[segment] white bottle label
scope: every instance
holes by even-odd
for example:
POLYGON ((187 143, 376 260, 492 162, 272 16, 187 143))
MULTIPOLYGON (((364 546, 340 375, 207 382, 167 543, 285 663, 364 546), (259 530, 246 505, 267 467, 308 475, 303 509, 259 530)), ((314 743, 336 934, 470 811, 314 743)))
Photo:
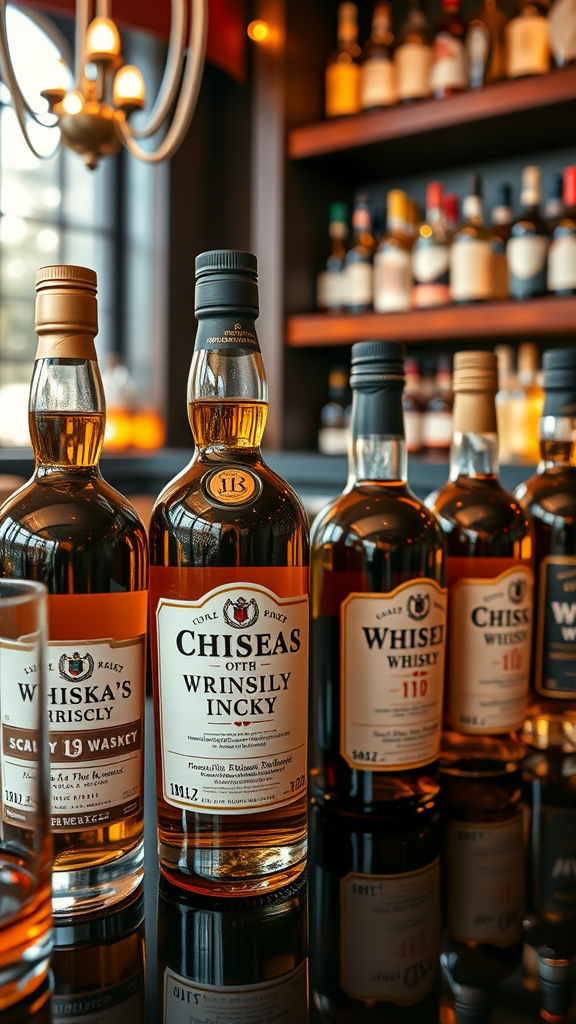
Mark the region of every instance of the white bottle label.
POLYGON ((52 831, 65 832, 107 826, 138 813, 142 807, 143 707, 145 687, 145 645, 143 636, 127 640, 49 641, 48 646, 48 706, 51 776, 52 831))
POLYGON ((453 419, 452 412, 439 410, 426 412, 423 417, 423 443, 425 448, 449 449, 452 443, 453 427, 453 419))
POLYGON ((446 627, 447 593, 434 580, 419 578, 402 584, 390 593, 350 593, 341 606, 341 681, 342 699, 340 752, 351 767, 361 770, 382 771, 411 768, 431 763, 439 754, 446 627))
POLYGON ((509 820, 480 823, 453 821, 448 825, 447 874, 448 896, 448 923, 451 936, 460 942, 487 943, 508 948, 521 937, 524 903, 524 851, 522 814, 509 820))
POLYGON ((157 609, 158 665, 163 797, 170 805, 226 814, 236 814, 289 804, 306 792, 308 640, 308 596, 280 598, 266 588, 252 583, 236 583, 216 588, 196 602, 160 599, 157 609))
POLYGON ((430 46, 413 43, 407 43, 398 47, 395 52, 394 59, 396 67, 396 80, 397 96, 399 101, 426 97, 430 95, 430 75, 432 60, 432 50, 430 46))
POLYGON ((334 271, 323 271, 318 275, 317 282, 317 304, 319 309, 331 309, 344 307, 346 303, 345 276, 343 271, 338 272, 334 271))
POLYGON ((529 684, 532 634, 532 613, 534 578, 532 570, 522 565, 509 569, 493 579, 460 579, 450 587, 449 654, 447 717, 453 727, 462 733, 494 734, 522 727, 529 684))
POLYGON ((411 304, 412 273, 411 264, 411 254, 407 250, 390 248, 381 250, 374 257, 374 309, 379 312, 402 311, 409 309, 411 304))
POLYGON ((259 984, 238 986, 217 986, 193 982, 167 968, 164 975, 164 1024, 274 1024, 281 1021, 287 1024, 304 1024, 308 1021, 307 978, 307 963, 305 962, 288 974, 259 984))
POLYGON ((468 76, 464 43, 447 32, 439 32, 435 39, 433 46, 433 60, 430 78, 431 87, 433 91, 440 88, 465 89, 468 85, 468 76))
POLYGON ((345 287, 346 301, 349 306, 371 306, 373 293, 373 268, 370 262, 353 261, 347 264, 345 268, 345 287))
POLYGON ((506 76, 510 78, 533 74, 543 74, 548 72, 550 68, 550 50, 548 28, 548 21, 544 16, 516 16, 505 26, 506 56, 506 76))
POLYGON ((492 280, 492 248, 489 240, 472 239, 454 243, 450 251, 450 287, 451 297, 456 301, 484 300, 491 298, 492 280))
POLYGON ((422 869, 399 875, 372 875, 350 874, 341 880, 341 971, 342 987, 352 998, 393 1002, 399 1005, 411 1005, 423 999, 431 989, 436 974, 440 940, 440 883, 439 860, 422 869))
POLYGON ((576 235, 563 235, 553 240, 548 251, 548 289, 553 292, 558 291, 576 289, 576 235))
POLYGON ((420 411, 414 410, 404 410, 403 416, 404 418, 404 423, 406 443, 407 452, 416 452, 420 451, 423 445, 423 415, 420 411))
MULTIPOLYGON (((414 278, 417 283, 429 284, 435 282, 449 271, 449 249, 447 245, 421 245, 417 243, 412 250, 412 267, 414 278)), ((448 285, 445 290, 448 291, 448 285)))
POLYGON ((361 66, 360 77, 360 105, 361 109, 384 106, 390 106, 396 103, 395 65, 392 61, 373 58, 368 60, 361 66))
POLYGON ((348 450, 350 438, 350 430, 346 427, 323 427, 319 429, 318 442, 319 451, 324 454, 331 455, 339 455, 346 454, 348 450))
POLYGON ((555 58, 560 65, 570 62, 576 57, 576 0, 558 0, 553 5, 548 15, 550 46, 555 58))
POLYGON ((510 273, 522 280, 527 280, 541 273, 544 269, 549 246, 549 239, 545 236, 533 234, 515 238, 510 238, 507 244, 507 257, 510 273))
POLYGON ((38 640, 34 636, 17 641, 0 639, 0 719, 2 727, 1 780, 2 820, 7 824, 28 828, 36 826, 40 794, 38 784, 39 739, 38 728, 41 712, 39 708, 39 668, 42 656, 38 640))

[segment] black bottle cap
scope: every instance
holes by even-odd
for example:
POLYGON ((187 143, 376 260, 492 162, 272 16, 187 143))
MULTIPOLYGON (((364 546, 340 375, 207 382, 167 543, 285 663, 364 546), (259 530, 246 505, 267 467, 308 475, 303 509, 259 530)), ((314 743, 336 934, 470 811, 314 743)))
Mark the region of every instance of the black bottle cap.
POLYGON ((559 172, 553 172, 548 179, 548 198, 552 200, 562 200, 563 196, 563 175, 559 172))
POLYGON ((510 183, 501 183, 497 186, 496 197, 496 206, 510 207, 512 203, 512 187, 510 183))
POLYGON ((482 179, 480 175, 476 173, 469 174, 469 183, 468 194, 470 195, 482 197, 482 179))
POLYGON ((545 401, 543 416, 576 417, 576 348, 566 348, 549 350, 544 353, 543 360, 545 401))
POLYGON ((352 346, 350 383, 353 388, 361 388, 365 386, 391 386, 402 389, 405 377, 404 372, 405 346, 397 342, 375 341, 358 342, 352 346))
POLYGON ((197 317, 221 316, 241 314, 254 317, 259 315, 257 258, 253 253, 233 250, 216 250, 203 253, 196 257, 195 266, 196 285, 195 296, 195 312, 197 317))
POLYGON ((352 431, 354 437, 372 435, 402 437, 404 430, 403 423, 402 392, 405 380, 404 367, 405 347, 402 343, 381 341, 367 341, 354 344, 352 348, 350 384, 355 394, 353 406, 352 431))

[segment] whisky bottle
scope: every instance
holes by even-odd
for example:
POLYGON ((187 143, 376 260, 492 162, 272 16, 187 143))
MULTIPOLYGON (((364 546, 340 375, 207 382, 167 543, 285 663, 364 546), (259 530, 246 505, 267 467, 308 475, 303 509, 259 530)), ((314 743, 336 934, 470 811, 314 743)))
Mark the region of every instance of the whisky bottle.
POLYGON ((518 348, 516 379, 508 401, 508 432, 507 445, 511 461, 520 462, 537 463, 539 456, 539 442, 538 437, 540 420, 544 402, 544 394, 540 384, 539 355, 538 345, 531 342, 524 342, 518 348))
POLYGON ((546 74, 550 69, 550 54, 549 27, 547 17, 550 7, 550 0, 519 0, 515 16, 507 24, 504 29, 506 78, 515 78, 530 75, 546 74))
POLYGON ((500 183, 497 188, 496 203, 492 210, 491 242, 492 254, 492 275, 491 298, 495 300, 504 299, 509 297, 508 266, 506 252, 507 243, 510 237, 512 225, 512 214, 511 203, 512 193, 511 186, 507 183, 500 183))
POLYGON ((549 291, 557 295, 576 295, 576 166, 570 166, 564 169, 563 184, 563 197, 562 208, 553 227, 552 240, 548 253, 548 265, 547 286, 549 291))
POLYGON ((353 394, 349 478, 346 490, 320 513, 313 526, 311 587, 312 599, 312 726, 311 789, 317 800, 350 811, 375 813, 393 802, 428 800, 438 785, 434 767, 439 751, 445 635, 444 542, 438 522, 413 495, 406 483, 406 459, 402 407, 404 347, 398 343, 366 342, 353 345, 351 379, 353 394))
POLYGON ((177 1024, 192 1020, 208 1024, 232 1021, 242 1024, 284 1021, 288 1024, 308 1024, 307 896, 305 881, 298 880, 277 893, 268 893, 246 899, 211 900, 176 891, 161 879, 158 894, 158 957, 161 1005, 164 1012, 156 1018, 160 1024, 177 1024))
POLYGON ((409 102, 427 97, 431 95, 430 74, 432 62, 432 50, 430 32, 426 18, 420 7, 419 0, 409 0, 408 15, 400 30, 394 55, 394 60, 396 71, 396 85, 398 101, 409 102))
POLYGON ((538 167, 530 166, 523 169, 520 201, 523 207, 521 215, 513 224, 507 246, 507 254, 510 296, 515 299, 527 299, 546 294, 547 282, 547 255, 550 242, 548 225, 539 213, 541 173, 538 167))
POLYGON ((554 172, 548 177, 547 197, 544 206, 544 218, 548 223, 552 230, 556 222, 562 215, 564 207, 563 198, 563 174, 559 172, 554 172))
POLYGON ((133 1024, 145 1024, 145 966, 144 899, 141 895, 137 900, 115 913, 59 924, 55 928, 55 943, 52 961, 53 987, 51 999, 52 1024, 62 1024, 71 1020, 101 1024, 116 1024, 121 1018, 133 1024))
POLYGON ((344 266, 344 291, 347 311, 351 313, 364 313, 372 309, 373 295, 373 258, 375 247, 372 212, 368 196, 362 194, 356 197, 352 216, 352 245, 345 255, 344 266))
POLYGON ((162 873, 176 884, 198 891, 222 895, 280 887, 303 870, 306 847, 306 746, 307 728, 308 543, 306 515, 297 496, 261 459, 260 444, 267 415, 267 385, 254 322, 259 314, 256 258, 250 253, 223 250, 197 256, 195 309, 198 327, 188 386, 189 416, 196 447, 191 463, 160 495, 153 511, 150 529, 151 560, 152 656, 155 678, 159 852, 162 873))
POLYGON ((423 447, 426 452, 446 460, 450 449, 453 430, 453 400, 452 375, 449 358, 444 356, 439 358, 433 380, 432 392, 428 398, 423 416, 422 429, 422 437, 423 447))
POLYGON ((356 3, 344 2, 338 6, 338 43, 336 51, 329 58, 325 74, 325 108, 327 118, 358 113, 360 106, 360 77, 359 58, 362 50, 358 44, 358 28, 357 24, 358 10, 356 3))
POLYGON ((373 1022, 437 1024, 439 1017, 440 875, 438 813, 432 800, 425 806, 416 805, 400 814, 392 805, 386 813, 374 819, 358 815, 336 815, 313 804, 310 819, 310 977, 311 999, 319 1022, 348 1021, 358 1024, 373 1022))
POLYGON ((331 204, 329 216, 329 234, 331 245, 331 250, 326 262, 325 268, 317 277, 317 305, 319 310, 335 313, 343 312, 346 306, 344 263, 346 249, 346 239, 348 234, 346 205, 340 202, 331 204))
POLYGON ((105 403, 93 339, 97 332, 96 275, 91 269, 67 266, 48 266, 37 271, 36 327, 39 338, 30 394, 29 421, 37 467, 31 480, 3 505, 0 520, 0 571, 3 576, 36 579, 48 586, 48 708, 50 735, 52 826, 54 841, 53 903, 55 914, 98 909, 126 897, 141 882, 143 871, 143 725, 148 555, 145 529, 131 505, 103 480, 98 466, 105 428, 105 403))
POLYGON ((576 751, 576 676, 574 670, 576 655, 576 632, 574 628, 576 609, 576 495, 575 425, 576 411, 576 349, 556 349, 544 353, 544 407, 540 423, 540 462, 537 472, 517 489, 516 496, 531 518, 535 532, 537 579, 535 658, 531 699, 525 722, 524 736, 531 745, 544 749, 554 745, 568 751, 576 751))
POLYGON ((391 29, 391 18, 390 3, 377 0, 374 7, 371 35, 363 50, 360 71, 360 109, 366 110, 392 106, 396 103, 395 67, 392 54, 393 36, 391 29))
POLYGON ((466 30, 460 14, 460 0, 442 0, 442 18, 436 29, 433 45, 433 56, 430 80, 432 92, 436 99, 447 98, 468 87, 468 72, 464 40, 466 30))
POLYGON ((328 381, 328 389, 329 401, 323 406, 320 416, 320 427, 318 437, 318 448, 321 453, 327 455, 341 455, 347 453, 349 440, 349 428, 350 396, 348 384, 348 372, 346 368, 341 366, 336 366, 330 371, 328 381))
POLYGON ((412 282, 411 257, 412 239, 406 234, 406 223, 407 205, 405 192, 397 189, 389 191, 387 197, 387 230, 374 256, 374 310, 379 312, 410 310, 412 282))
POLYGON ((498 446, 495 405, 497 386, 497 360, 492 352, 458 352, 454 360, 454 428, 449 481, 425 502, 438 516, 447 539, 447 579, 449 590, 449 614, 445 724, 441 763, 455 772, 492 758, 496 769, 501 762, 512 763, 524 753, 518 730, 522 729, 529 685, 532 630, 533 576, 533 531, 526 513, 516 499, 502 488, 498 479, 498 446))
POLYGON ((426 221, 421 225, 412 250, 412 268, 414 280, 414 286, 412 290, 412 305, 420 308, 447 304, 450 300, 449 277, 449 237, 442 209, 442 186, 440 182, 430 182, 427 188, 426 199, 426 221))
POLYGON ((453 301, 461 303, 487 300, 491 298, 492 286, 492 255, 491 232, 484 222, 482 200, 482 185, 480 176, 474 173, 471 177, 469 194, 465 197, 462 210, 464 222, 459 231, 454 235, 450 249, 450 294, 453 301))

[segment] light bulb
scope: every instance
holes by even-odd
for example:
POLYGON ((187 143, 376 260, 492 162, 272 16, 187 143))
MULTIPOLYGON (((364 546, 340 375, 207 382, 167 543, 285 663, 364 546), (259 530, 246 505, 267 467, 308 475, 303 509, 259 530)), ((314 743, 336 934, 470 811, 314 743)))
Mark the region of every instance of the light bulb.
POLYGON ((106 64, 116 63, 121 52, 121 44, 119 32, 114 22, 110 18, 97 17, 92 20, 88 27, 86 38, 86 49, 85 58, 87 62, 106 64))
POLYGON ((247 32, 249 38, 256 42, 264 42, 268 37, 270 33, 270 26, 266 21, 260 20, 254 20, 248 25, 247 32))
POLYGON ((113 83, 113 103, 117 108, 129 113, 136 109, 140 109, 144 106, 145 86, 142 74, 136 66, 130 65, 123 65, 116 73, 113 83))
POLYGON ((63 112, 68 115, 74 115, 78 114, 83 110, 84 102, 82 95, 77 91, 73 91, 68 93, 67 93, 62 102, 63 112))
POLYGON ((41 95, 47 100, 51 107, 62 101, 65 95, 70 82, 71 77, 67 67, 62 59, 57 59, 51 65, 47 76, 50 81, 48 86, 42 90, 41 95))

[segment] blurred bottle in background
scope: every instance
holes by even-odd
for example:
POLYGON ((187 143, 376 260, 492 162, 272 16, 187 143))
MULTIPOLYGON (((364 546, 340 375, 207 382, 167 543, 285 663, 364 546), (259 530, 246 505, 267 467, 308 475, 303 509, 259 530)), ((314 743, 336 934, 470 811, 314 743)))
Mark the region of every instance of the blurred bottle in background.
POLYGON ((398 189, 388 191, 387 202, 387 229, 374 257, 374 292, 373 299, 374 309, 378 312, 402 311, 410 308, 412 283, 411 256, 412 240, 406 232, 407 208, 407 201, 405 193, 398 189))
POLYGON ((346 204, 339 202, 330 204, 329 215, 329 235, 331 247, 325 268, 317 277, 317 305, 319 310, 340 313, 346 308, 344 265, 346 250, 345 244, 348 233, 346 204))
POLYGON ((541 176, 540 167, 528 166, 522 171, 522 185, 520 201, 523 208, 520 216, 512 226, 510 239, 507 244, 507 253, 510 296, 515 299, 531 299, 546 294, 547 286, 547 254, 550 241, 548 225, 541 215, 539 209, 541 194, 541 176))
POLYGON ((544 210, 544 216, 552 228, 555 221, 562 215, 563 207, 563 175, 559 172, 555 172, 549 176, 548 185, 548 190, 544 210))
POLYGON ((550 68, 550 50, 547 15, 550 7, 550 0, 519 0, 515 15, 505 26, 506 77, 515 78, 530 75, 546 74, 550 68))
POLYGON ((492 250, 492 282, 491 295, 494 300, 505 299, 509 297, 508 272, 508 267, 506 247, 511 234, 512 224, 512 189, 510 183, 502 183, 498 185, 496 196, 496 203, 492 210, 491 246, 492 250))
POLYGON ((412 269, 414 280, 414 286, 412 290, 412 306, 420 308, 447 304, 450 300, 449 277, 449 237, 442 208, 442 187, 441 182, 435 181, 428 184, 426 195, 426 221, 421 225, 412 250, 412 269))
POLYGON ((127 366, 122 363, 120 357, 117 353, 108 353, 102 375, 102 379, 106 402, 106 425, 104 447, 108 449, 124 449, 131 446, 133 442, 133 412, 136 389, 135 383, 129 372, 127 366))
POLYGON ((423 421, 426 404, 422 393, 418 362, 414 359, 408 359, 405 364, 405 373, 406 381, 402 399, 403 405, 406 446, 408 453, 416 453, 421 451, 423 447, 423 421))
POLYGON ((463 202, 463 225, 454 236, 450 250, 450 293, 452 300, 458 303, 484 301, 492 297, 492 257, 491 232, 484 222, 482 200, 482 185, 480 176, 474 173, 470 177, 469 192, 463 202))
POLYGON ((348 381, 348 372, 345 367, 337 366, 331 369, 328 380, 328 392, 329 400, 322 408, 320 416, 320 427, 318 437, 318 447, 320 452, 327 455, 346 454, 348 447, 351 396, 348 381))
POLYGON ((539 441, 538 436, 539 422, 544 402, 544 393, 540 382, 538 346, 533 343, 523 343, 518 347, 517 380, 509 395, 508 418, 508 434, 506 445, 511 462, 537 463, 539 459, 539 441))
POLYGON ((419 4, 419 0, 409 0, 408 15, 399 32, 394 58, 396 70, 396 85, 398 102, 409 102, 427 97, 431 94, 430 75, 432 63, 432 53, 431 36, 428 24, 419 4))
POLYGON ((498 364, 498 378, 499 388, 495 400, 496 406, 499 453, 498 457, 500 464, 509 463, 512 459, 509 442, 511 432, 510 417, 510 406, 511 396, 516 386, 515 365, 515 354, 512 345, 502 344, 495 347, 498 364))
POLYGON ((576 294, 576 166, 569 166, 564 170, 563 185, 563 210, 553 227, 553 234, 548 256, 548 271, 547 278, 548 290, 557 295, 571 295, 576 294))
POLYGON ((438 99, 448 98, 456 92, 465 90, 468 86, 468 70, 464 45, 465 27, 460 14, 460 0, 442 0, 442 17, 436 29, 433 45, 433 59, 430 78, 433 95, 438 99))
POLYGON ((447 459, 452 441, 452 412, 453 408, 452 375, 449 357, 441 356, 438 360, 433 393, 427 403, 423 418, 423 447, 426 452, 447 459))
POLYGON ((396 103, 396 75, 392 48, 394 39, 391 29, 391 13, 389 3, 378 0, 374 6, 371 35, 363 48, 360 72, 360 110, 368 110, 391 106, 396 103))
POLYGON ((373 298, 373 268, 372 264, 375 247, 372 210, 369 199, 366 195, 358 195, 355 200, 352 217, 352 245, 345 255, 344 266, 344 285, 347 311, 353 313, 363 313, 371 310, 373 298))
POLYGON ((458 196, 454 193, 446 193, 443 198, 443 213, 449 238, 451 239, 457 231, 459 226, 459 201, 458 196))
POLYGON ((507 19, 506 14, 498 7, 497 0, 482 0, 482 1, 467 29, 465 42, 471 88, 478 89, 485 85, 504 78, 504 43, 503 34, 507 19))
POLYGON ((338 6, 338 39, 337 48, 328 61, 325 74, 325 108, 327 117, 332 117, 355 114, 359 111, 359 95, 360 77, 359 58, 362 50, 358 44, 357 5, 346 1, 338 6))

